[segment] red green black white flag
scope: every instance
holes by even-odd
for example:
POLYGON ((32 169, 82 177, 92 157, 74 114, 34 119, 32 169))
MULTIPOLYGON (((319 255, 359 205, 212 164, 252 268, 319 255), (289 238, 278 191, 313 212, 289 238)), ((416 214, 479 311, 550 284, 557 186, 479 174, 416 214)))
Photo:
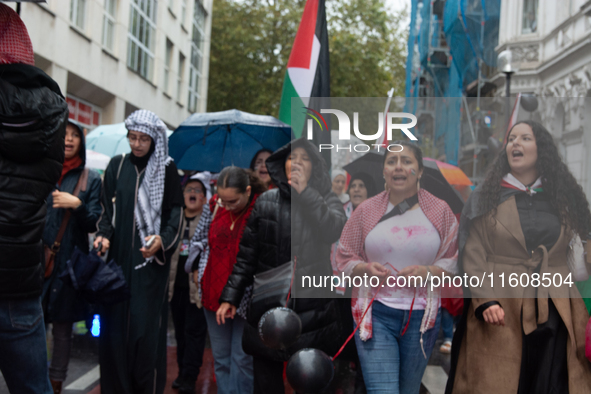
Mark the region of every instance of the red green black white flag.
MULTIPOLYGON (((320 111, 321 100, 314 100, 315 97, 330 98, 330 84, 328 38, 325 4, 325 0, 307 0, 301 21, 288 62, 282 93, 279 115, 280 120, 291 125, 296 138, 301 137, 304 129, 306 117, 306 107, 320 111), (294 111, 292 113, 292 97, 296 102, 293 106, 294 111)), ((313 141, 316 145, 320 143, 330 143, 330 129, 325 130, 314 130, 313 141)), ((330 160, 326 163, 330 166, 330 160)))

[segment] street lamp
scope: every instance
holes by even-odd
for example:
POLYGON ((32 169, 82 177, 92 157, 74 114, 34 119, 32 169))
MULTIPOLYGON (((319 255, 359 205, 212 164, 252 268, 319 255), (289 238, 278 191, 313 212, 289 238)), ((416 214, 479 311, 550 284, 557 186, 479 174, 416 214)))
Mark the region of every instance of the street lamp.
POLYGON ((511 96, 510 91, 511 78, 512 74, 518 71, 520 64, 519 60, 515 54, 510 49, 506 49, 500 53, 497 58, 497 66, 498 70, 505 74, 506 78, 506 94, 505 107, 506 121, 505 125, 509 128, 509 124, 511 115, 511 104, 509 100, 511 96))
POLYGON ((506 97, 510 97, 510 83, 512 74, 518 71, 520 64, 519 60, 511 50, 507 49, 499 53, 497 60, 497 67, 500 71, 504 73, 506 77, 506 97))

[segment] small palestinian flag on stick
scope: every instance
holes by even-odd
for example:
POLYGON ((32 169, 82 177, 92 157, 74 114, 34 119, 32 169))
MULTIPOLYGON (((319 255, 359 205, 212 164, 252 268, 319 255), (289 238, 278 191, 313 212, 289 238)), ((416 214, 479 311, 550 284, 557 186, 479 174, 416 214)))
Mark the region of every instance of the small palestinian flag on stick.
MULTIPOLYGON (((320 112, 317 102, 311 103, 309 98, 320 97, 330 98, 330 84, 328 38, 325 4, 325 0, 307 0, 301 21, 288 62, 282 93, 279 115, 280 120, 291 125, 296 138, 301 137, 304 129, 306 117, 306 107, 311 107, 320 112), (296 98, 297 103, 292 114, 292 98, 296 98)), ((330 130, 324 130, 320 133, 314 133, 314 142, 316 146, 323 139, 322 143, 330 143, 330 130)))

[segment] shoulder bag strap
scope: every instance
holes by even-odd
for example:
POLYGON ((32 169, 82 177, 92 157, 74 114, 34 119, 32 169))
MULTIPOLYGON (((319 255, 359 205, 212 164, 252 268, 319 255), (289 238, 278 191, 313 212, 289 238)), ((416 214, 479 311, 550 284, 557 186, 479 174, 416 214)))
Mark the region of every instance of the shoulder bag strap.
MULTIPOLYGON (((53 245, 51 249, 56 255, 59 250, 61 245, 61 241, 65 233, 72 211, 71 209, 67 209, 65 213, 57 235, 53 245)), ((79 177, 76 185, 72 195, 78 197, 79 193, 81 190, 85 191, 87 183, 88 175, 88 169, 85 168, 81 173, 79 177)))
POLYGON ((219 207, 220 206, 219 203, 221 199, 218 198, 216 201, 214 210, 212 216, 211 220, 213 223, 213 220, 215 217, 219 207))

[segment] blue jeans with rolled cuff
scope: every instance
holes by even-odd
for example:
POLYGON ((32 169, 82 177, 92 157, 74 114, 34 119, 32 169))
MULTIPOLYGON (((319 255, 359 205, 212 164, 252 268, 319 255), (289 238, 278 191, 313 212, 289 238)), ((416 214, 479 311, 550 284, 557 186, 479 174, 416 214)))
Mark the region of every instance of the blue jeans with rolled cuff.
POLYGON ((449 340, 447 341, 452 341, 453 338, 454 318, 445 308, 441 308, 441 314, 442 316, 441 325, 444 337, 444 341, 449 340))
POLYGON ((252 394, 254 385, 253 358, 245 353, 242 347, 242 340, 243 332, 246 320, 236 314, 233 319, 225 318, 225 324, 218 325, 216 321, 216 312, 205 309, 205 313, 214 361, 214 367, 218 391, 218 394, 252 394))

